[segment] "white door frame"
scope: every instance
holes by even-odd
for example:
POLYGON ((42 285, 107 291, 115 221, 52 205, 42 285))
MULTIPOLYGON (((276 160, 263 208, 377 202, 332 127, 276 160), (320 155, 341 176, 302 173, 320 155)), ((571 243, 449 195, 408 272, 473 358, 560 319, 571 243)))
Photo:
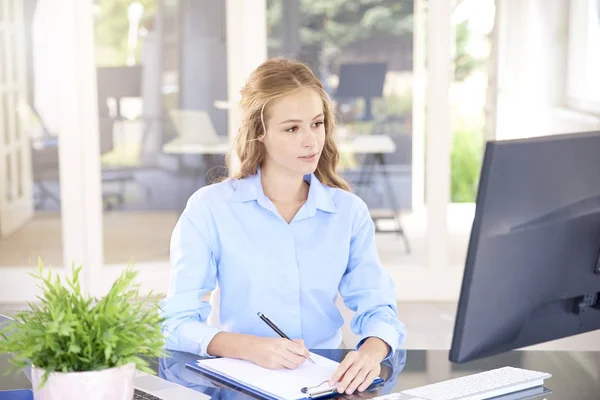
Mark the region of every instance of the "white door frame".
POLYGON ((60 95, 59 158, 61 197, 61 215, 63 234, 63 249, 64 265, 69 266, 73 263, 82 266, 82 279, 84 290, 94 293, 94 283, 101 277, 103 260, 102 192, 98 119, 96 66, 94 52, 94 33, 92 0, 54 0, 60 26, 58 26, 58 39, 62 64, 60 70, 61 91, 60 95))
MULTIPOLYGON (((55 61, 60 90, 56 95, 58 123, 62 240, 63 246, 63 265, 53 266, 53 270, 62 275, 68 274, 73 264, 83 267, 81 279, 82 288, 85 292, 96 294, 100 288, 105 288, 102 269, 103 259, 103 238, 102 207, 96 73, 94 52, 92 0, 39 0, 38 11, 44 10, 43 18, 54 39, 56 58, 49 61, 55 61)), ((0 284, 1 301, 7 303, 22 303, 36 300, 38 283, 29 275, 33 268, 21 267, 3 267, 0 271, 2 278, 0 284)))
POLYGON ((0 44, 4 51, 0 56, 0 238, 9 236, 26 224, 33 216, 34 211, 31 164, 31 149, 29 134, 18 117, 18 110, 26 103, 27 91, 25 72, 24 26, 23 3, 19 0, 0 0, 3 18, 0 22, 0 44))
POLYGON ((397 296, 399 301, 456 301, 460 290, 463 266, 448 265, 448 208, 450 201, 450 167, 451 135, 449 115, 449 90, 451 79, 451 41, 453 37, 451 21, 452 10, 451 3, 446 0, 414 0, 413 102, 413 211, 419 215, 425 214, 427 222, 425 233, 426 251, 423 265, 410 267, 401 266, 389 268, 397 288, 397 296))
MULTIPOLYGON (((237 134, 240 116, 238 104, 241 98, 240 90, 245 83, 250 73, 263 62, 267 59, 267 26, 266 15, 267 9, 266 0, 226 0, 226 21, 227 41, 226 45, 227 59, 227 100, 229 105, 228 112, 228 136, 231 144, 237 134)), ((234 174, 239 167, 239 161, 236 154, 232 153, 229 162, 229 174, 234 174)))

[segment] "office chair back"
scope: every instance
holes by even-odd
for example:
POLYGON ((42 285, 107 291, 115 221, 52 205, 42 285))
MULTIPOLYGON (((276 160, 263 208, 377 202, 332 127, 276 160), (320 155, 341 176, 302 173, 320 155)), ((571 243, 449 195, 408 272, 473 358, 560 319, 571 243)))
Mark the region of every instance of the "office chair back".
MULTIPOLYGON (((352 332, 351 325, 351 320, 354 314, 344 303, 342 298, 339 294, 336 300, 336 305, 344 318, 344 323, 341 329, 344 348, 355 348, 360 339, 357 335, 352 332)), ((218 328, 222 328, 220 322, 220 289, 218 283, 215 288, 211 293, 209 303, 211 306, 211 311, 208 316, 206 323, 210 326, 218 328)))
POLYGON ((207 319, 207 324, 211 326, 219 328, 221 327, 220 322, 220 289, 218 283, 215 288, 211 293, 209 303, 211 306, 211 311, 207 319))
MULTIPOLYGON (((142 85, 143 65, 135 65, 133 66, 97 67, 97 76, 98 98, 104 101, 108 98, 114 98, 118 100, 127 97, 142 97, 142 85)), ((101 110, 101 114, 106 110, 101 110)))
POLYGON ((38 114, 28 103, 19 103, 17 107, 17 114, 20 125, 27 136, 33 141, 43 139, 50 136, 56 136, 49 133, 38 114))
POLYGON ((207 112, 200 110, 188 110, 174 109, 169 111, 169 115, 172 121, 178 136, 183 139, 189 139, 189 140, 205 144, 215 144, 220 142, 221 140, 215 129, 211 119, 207 112))

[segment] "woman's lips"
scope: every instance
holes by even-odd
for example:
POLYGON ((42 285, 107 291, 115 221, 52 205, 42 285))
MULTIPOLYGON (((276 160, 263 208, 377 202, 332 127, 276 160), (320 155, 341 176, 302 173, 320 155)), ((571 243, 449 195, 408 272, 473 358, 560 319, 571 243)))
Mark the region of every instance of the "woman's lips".
POLYGON ((306 156, 299 157, 299 159, 300 159, 307 162, 314 162, 317 157, 318 153, 314 153, 314 154, 306 156))

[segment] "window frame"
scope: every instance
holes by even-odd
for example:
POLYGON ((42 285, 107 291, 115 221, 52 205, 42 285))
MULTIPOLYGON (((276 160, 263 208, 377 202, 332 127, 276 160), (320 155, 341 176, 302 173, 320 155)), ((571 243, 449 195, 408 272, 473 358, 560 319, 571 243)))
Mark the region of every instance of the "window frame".
POLYGON ((587 75, 594 73, 594 67, 589 65, 588 57, 592 47, 589 42, 593 21, 597 17, 598 28, 600 32, 600 0, 589 0, 585 1, 577 0, 571 0, 570 7, 568 39, 567 78, 567 86, 566 90, 567 104, 570 109, 596 115, 600 115, 600 90, 593 90, 593 86, 588 83, 587 75))

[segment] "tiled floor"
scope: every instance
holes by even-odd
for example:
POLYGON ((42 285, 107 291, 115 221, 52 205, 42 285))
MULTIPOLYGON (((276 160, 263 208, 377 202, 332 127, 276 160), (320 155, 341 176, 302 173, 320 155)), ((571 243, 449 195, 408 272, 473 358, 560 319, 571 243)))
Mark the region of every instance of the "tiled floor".
MULTIPOLYGON (((138 265, 147 262, 168 262, 170 235, 179 215, 173 212, 106 212, 103 221, 104 258, 105 264, 125 264, 133 259, 138 265)), ((62 230, 60 217, 59 213, 38 213, 26 226, 7 238, 0 239, 0 266, 28 266, 37 264, 37 256, 41 257, 45 264, 56 266, 62 264, 62 230)))

